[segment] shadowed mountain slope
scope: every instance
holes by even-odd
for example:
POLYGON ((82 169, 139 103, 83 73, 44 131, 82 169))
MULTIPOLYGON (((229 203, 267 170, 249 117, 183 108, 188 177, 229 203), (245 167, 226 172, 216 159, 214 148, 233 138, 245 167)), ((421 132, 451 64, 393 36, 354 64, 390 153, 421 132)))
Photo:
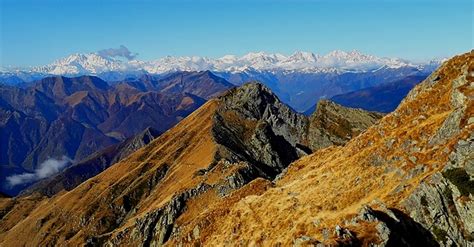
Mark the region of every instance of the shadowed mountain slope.
POLYGON ((360 108, 371 111, 386 112, 391 112, 396 109, 399 104, 412 88, 425 79, 427 76, 410 76, 400 80, 387 83, 353 92, 332 97, 331 100, 347 107, 360 108))
POLYGON ((164 93, 169 93, 186 92, 207 99, 217 96, 228 89, 235 86, 224 79, 215 75, 209 71, 203 71, 201 72, 182 72, 174 73, 164 79, 159 80, 157 84, 157 89, 164 93))
MULTIPOLYGON (((206 97, 210 97, 232 87, 230 83, 207 72, 186 72, 180 77, 180 73, 175 73, 167 79, 143 78, 130 84, 125 82, 109 85, 98 77, 84 76, 74 78, 52 77, 35 82, 24 88, 0 85, 0 177, 4 182, 6 177, 14 174, 31 173, 38 169, 43 162, 51 158, 58 158, 65 156, 78 161, 97 151, 137 134, 149 127, 164 132, 203 104, 207 100, 192 93, 197 93, 206 97), (147 80, 158 81, 156 87, 144 88, 147 80), (207 94, 199 90, 199 83, 204 84, 207 94), (177 82, 175 78, 185 78, 177 82), (180 85, 169 89, 173 85, 180 85)), ((21 186, 12 187, 2 182, 2 190, 15 195, 21 186)))
POLYGON ((182 71, 159 76, 155 75, 149 75, 147 74, 135 79, 124 80, 116 83, 120 87, 130 87, 143 92, 150 91, 158 91, 169 94, 186 93, 198 96, 205 99, 209 99, 217 96, 228 89, 235 86, 222 78, 217 76, 209 71, 192 72, 182 71))
POLYGON ((161 134, 159 132, 151 128, 147 128, 142 132, 119 143, 110 146, 87 157, 83 160, 73 164, 69 167, 57 174, 49 178, 40 181, 27 188, 26 190, 22 191, 21 195, 26 195, 34 193, 39 193, 47 196, 51 196, 63 190, 69 191, 88 179, 98 174, 112 165, 127 157, 127 156, 151 142, 151 141, 161 134))

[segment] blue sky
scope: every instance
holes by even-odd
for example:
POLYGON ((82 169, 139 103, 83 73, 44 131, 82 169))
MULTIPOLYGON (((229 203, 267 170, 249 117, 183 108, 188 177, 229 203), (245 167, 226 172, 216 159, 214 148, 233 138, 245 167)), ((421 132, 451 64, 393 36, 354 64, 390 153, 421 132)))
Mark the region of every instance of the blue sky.
POLYGON ((473 8, 471 0, 413 0, 409 1, 381 0, 344 1, 340 0, 298 0, 294 1, 246 0, 171 1, 131 0, 86 0, 82 1, 62 0, 0 0, 1 31, 0 52, 0 66, 25 66, 47 64, 59 58, 78 52, 90 52, 122 45, 139 54, 138 59, 149 60, 169 55, 192 55, 218 57, 227 54, 241 55, 251 51, 279 52, 285 54, 290 54, 297 50, 310 51, 323 54, 335 49, 346 50, 358 49, 362 52, 380 56, 397 57, 419 60, 448 56, 467 51, 473 48, 473 8))

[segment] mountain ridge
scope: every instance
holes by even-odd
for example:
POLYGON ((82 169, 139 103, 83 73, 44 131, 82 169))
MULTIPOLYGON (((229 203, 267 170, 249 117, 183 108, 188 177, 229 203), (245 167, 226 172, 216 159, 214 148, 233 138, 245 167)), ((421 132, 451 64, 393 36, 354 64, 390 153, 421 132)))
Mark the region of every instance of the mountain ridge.
POLYGON ((331 100, 340 104, 350 107, 382 112, 388 113, 394 110, 408 93, 411 89, 426 78, 425 76, 410 76, 396 81, 380 84, 375 86, 344 94, 331 97, 331 100))
MULTIPOLYGON (((21 221, 14 227, 11 216, 21 213, 24 208, 19 206, 29 197, 19 199, 6 216, 0 220, 0 226, 4 232, 20 230, 24 234, 33 229, 28 221, 47 216, 40 227, 42 232, 54 227, 65 234, 57 237, 38 234, 33 242, 83 244, 100 245, 108 242, 112 244, 158 244, 167 242, 182 217, 187 217, 194 210, 199 210, 200 201, 210 198, 219 198, 227 195, 255 179, 267 181, 274 179, 293 161, 311 152, 308 131, 309 119, 283 104, 268 88, 261 84, 250 83, 237 88, 231 89, 222 95, 209 101, 178 124, 144 147, 98 175, 86 181, 67 193, 60 193, 53 196, 47 204, 62 208, 45 208, 39 207, 31 210, 28 217, 21 221), (80 224, 82 231, 73 233, 80 224), (70 219, 72 210, 78 215, 70 219), (191 205, 195 201, 197 208, 191 205)), ((12 235, 0 234, 0 242, 8 245, 20 240, 11 239, 12 235)), ((313 146, 316 150, 324 146, 313 146)))
POLYGON ((271 185, 256 181, 243 187, 242 191, 211 206, 204 212, 198 212, 181 226, 179 231, 168 244, 198 244, 209 246, 218 244, 269 245, 366 245, 377 244, 383 246, 423 245, 436 246, 469 246, 473 244, 474 220, 471 215, 474 208, 474 191, 470 189, 474 176, 473 161, 474 139, 474 89, 474 51, 454 57, 448 61, 423 82, 417 85, 402 102, 396 111, 387 115, 360 135, 352 139, 343 146, 331 146, 299 159, 291 164, 283 175, 271 185))
POLYGON ((50 197, 62 191, 63 190, 68 191, 76 187, 81 183, 92 177, 93 177, 114 164, 125 158, 135 151, 149 143, 161 134, 157 131, 151 128, 148 128, 143 131, 116 144, 107 147, 88 156, 79 162, 75 162, 70 166, 60 172, 42 180, 36 182, 24 190, 20 192, 19 197, 36 193, 50 197))
MULTIPOLYGON (((424 75, 412 75, 404 78, 382 83, 374 86, 363 88, 355 91, 351 91, 343 94, 338 94, 331 97, 330 100, 339 104, 353 108, 360 108, 369 111, 374 111, 386 113, 392 112, 413 87, 428 77, 424 75)), ((316 110, 317 103, 304 112, 305 115, 310 115, 316 110)))
MULTIPOLYGON (((173 77, 165 78, 145 78, 133 81, 133 83, 121 82, 110 85, 98 77, 84 76, 70 78, 61 76, 47 78, 29 84, 24 88, 0 85, 0 113, 2 117, 0 123, 1 140, 0 177, 33 172, 45 161, 51 158, 57 159, 65 156, 72 159, 80 160, 101 149, 121 141, 142 131, 149 126, 162 133, 200 106, 208 99, 233 86, 221 78, 216 77, 208 72, 199 73, 187 72, 184 80, 177 80, 173 77), (173 88, 173 90, 163 91, 167 87, 173 88), (206 98, 195 95, 195 93, 206 98)), ((18 189, 2 183, 2 190, 10 194, 18 189)), ((179 72, 174 75, 179 77, 179 72)))

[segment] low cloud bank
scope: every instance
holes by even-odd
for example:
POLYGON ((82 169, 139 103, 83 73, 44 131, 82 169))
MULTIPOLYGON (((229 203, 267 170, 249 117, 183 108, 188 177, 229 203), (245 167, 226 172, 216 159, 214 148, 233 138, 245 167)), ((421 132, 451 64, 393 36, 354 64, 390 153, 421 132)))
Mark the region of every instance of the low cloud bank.
POLYGON ((67 166, 68 163, 72 160, 65 156, 64 155, 61 159, 57 159, 51 158, 47 160, 40 164, 38 168, 32 173, 27 173, 19 174, 7 177, 6 179, 9 185, 13 187, 14 186, 22 184, 29 183, 48 177, 57 173, 67 166))

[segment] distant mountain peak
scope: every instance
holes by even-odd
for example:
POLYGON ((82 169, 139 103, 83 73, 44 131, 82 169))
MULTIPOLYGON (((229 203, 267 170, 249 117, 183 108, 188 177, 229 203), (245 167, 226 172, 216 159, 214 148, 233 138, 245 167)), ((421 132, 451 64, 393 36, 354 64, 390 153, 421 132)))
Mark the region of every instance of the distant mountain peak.
POLYGON ((85 54, 77 53, 64 58, 59 59, 48 65, 36 67, 33 68, 32 71, 42 73, 56 75, 68 75, 91 74, 98 74, 103 72, 112 71, 119 71, 127 69, 128 66, 122 61, 118 59, 108 58, 102 56, 95 53, 89 53, 85 54))
POLYGON ((287 61, 298 62, 303 62, 314 63, 318 60, 320 56, 315 54, 311 52, 298 51, 289 56, 287 60, 287 61))

